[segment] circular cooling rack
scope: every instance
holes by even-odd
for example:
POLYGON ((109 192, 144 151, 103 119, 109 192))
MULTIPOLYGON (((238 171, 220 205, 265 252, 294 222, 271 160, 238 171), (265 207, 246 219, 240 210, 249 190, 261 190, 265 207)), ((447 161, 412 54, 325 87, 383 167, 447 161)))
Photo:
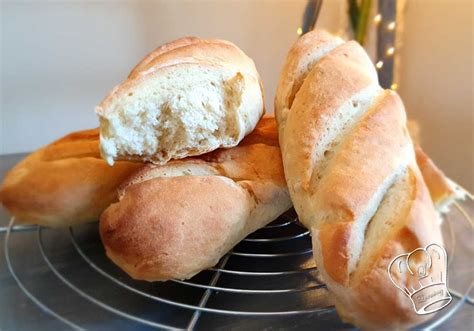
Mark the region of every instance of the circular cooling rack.
MULTIPOLYGON (((284 329, 348 329, 352 327, 340 321, 330 299, 330 295, 325 286, 318 278, 318 271, 313 261, 309 231, 298 222, 294 211, 290 210, 269 225, 250 235, 224 256, 214 268, 204 271, 187 281, 149 282, 133 280, 106 258, 99 236, 97 223, 77 226, 66 229, 53 229, 36 226, 15 225, 14 218, 5 229, 4 244, 5 262, 15 283, 28 298, 54 321, 61 328, 109 330, 123 329, 189 329, 206 330, 215 328, 226 329, 260 329, 275 326, 284 329)), ((441 325, 464 304, 474 305, 472 299, 467 296, 472 286, 472 266, 469 262, 473 255, 473 245, 468 241, 474 225, 465 209, 472 201, 456 204, 443 222, 443 231, 449 260, 448 283, 453 299, 452 303, 433 317, 423 328, 430 328, 441 325)), ((52 323, 43 329, 52 328, 52 323)))

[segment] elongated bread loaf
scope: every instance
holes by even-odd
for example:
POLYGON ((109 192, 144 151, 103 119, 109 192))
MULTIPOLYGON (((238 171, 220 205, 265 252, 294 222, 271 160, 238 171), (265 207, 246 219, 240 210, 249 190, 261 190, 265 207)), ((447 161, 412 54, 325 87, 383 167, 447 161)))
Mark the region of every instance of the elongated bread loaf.
POLYGON ((94 129, 72 133, 33 153, 16 165, 5 177, 0 189, 0 201, 4 206, 18 221, 54 227, 66 226, 98 220, 102 211, 117 199, 116 189, 127 177, 144 165, 142 164, 122 161, 116 163, 114 167, 110 167, 100 156, 99 149, 99 129, 94 129))
MULTIPOLYGON (((145 165, 123 161, 119 161, 112 167, 108 166, 100 157, 99 148, 99 129, 93 129, 72 133, 47 146, 31 154, 8 172, 0 186, 0 201, 13 217, 24 223, 32 223, 55 227, 68 226, 98 220, 101 213, 113 202, 117 201, 116 188, 129 176, 145 165)), ((436 203, 446 208, 454 198, 454 192, 443 174, 421 149, 417 147, 417 156, 423 163, 420 167, 430 190, 432 197, 436 203)), ((257 142, 272 146, 277 139, 276 133, 273 126, 261 126, 245 139, 246 143, 257 142)))
POLYGON ((199 155, 219 148, 236 146, 247 134, 251 132, 264 112, 263 93, 259 76, 253 61, 236 46, 228 41, 211 39, 207 40, 189 37, 177 40, 159 47, 148 55, 132 70, 127 79, 113 90, 95 110, 100 119, 101 149, 102 155, 110 165, 117 159, 139 159, 159 164, 163 164, 172 159, 180 159, 188 156, 199 155))
MULTIPOLYGON (((395 92, 382 89, 379 85, 375 68, 361 46, 353 41, 345 42, 322 31, 313 31, 300 38, 290 51, 280 79, 275 102, 285 174, 292 200, 301 222, 311 230, 315 260, 322 277, 333 294, 337 310, 343 319, 360 327, 370 329, 403 329, 421 322, 426 318, 415 313, 411 300, 391 282, 387 271, 391 260, 400 254, 434 243, 443 244, 438 219, 427 188, 416 162, 414 148, 407 129, 405 111, 401 100, 395 92)), ((413 285, 408 277, 398 280, 407 287, 413 285)))
POLYGON ((108 256, 133 278, 151 281, 174 279, 187 279, 199 272, 216 264, 221 257, 250 233, 264 226, 291 207, 291 203, 284 178, 274 118, 263 118, 256 129, 236 147, 217 151, 195 158, 172 161, 163 166, 149 165, 124 183, 119 190, 120 201, 110 206, 103 214, 100 221, 100 234, 108 256))
POLYGON ((447 213, 450 209, 451 205, 458 200, 464 199, 466 195, 465 191, 455 183, 445 176, 441 169, 440 170, 418 144, 415 145, 416 160, 422 174, 425 182, 428 188, 436 209, 441 214, 447 213))

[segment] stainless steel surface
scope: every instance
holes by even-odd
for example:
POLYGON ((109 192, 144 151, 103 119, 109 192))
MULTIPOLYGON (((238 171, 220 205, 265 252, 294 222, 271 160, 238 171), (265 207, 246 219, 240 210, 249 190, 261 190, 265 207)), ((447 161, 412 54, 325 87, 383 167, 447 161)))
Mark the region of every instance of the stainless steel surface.
MULTIPOLYGON (((1 253, 0 258, 0 330, 58 330, 80 328, 98 330, 194 329, 198 330, 221 329, 253 330, 262 329, 350 329, 350 326, 341 322, 331 304, 326 288, 318 279, 318 272, 312 260, 309 232, 296 222, 295 213, 290 211, 269 226, 254 233, 238 245, 222 259, 216 267, 201 273, 189 281, 173 281, 162 283, 135 282, 107 259, 98 236, 96 223, 64 229, 50 229, 33 226, 11 228, 19 231, 0 232, 1 253)), ((472 228, 460 210, 453 209, 443 226, 449 261, 449 285, 454 298, 453 303, 432 319, 425 327, 435 326, 439 329, 464 329, 472 324, 474 306, 464 303, 464 294, 472 284, 472 228)), ((1 225, 8 226, 6 213, 1 212, 1 225)), ((7 158, 1 156, 2 164, 7 158)), ((8 168, 0 163, 2 169, 8 168)))

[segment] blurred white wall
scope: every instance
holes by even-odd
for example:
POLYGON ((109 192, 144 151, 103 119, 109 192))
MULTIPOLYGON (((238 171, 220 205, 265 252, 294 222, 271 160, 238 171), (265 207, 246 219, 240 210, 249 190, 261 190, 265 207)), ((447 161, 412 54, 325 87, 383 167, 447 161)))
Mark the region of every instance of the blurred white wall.
MULTIPOLYGON (((119 83, 146 53, 162 43, 186 35, 221 38, 233 41, 254 59, 264 81, 269 112, 273 111, 273 98, 279 72, 289 47, 297 37, 296 30, 300 23, 306 0, 293 1, 127 1, 1 1, 1 53, 0 154, 31 151, 71 131, 98 126, 94 108, 114 85, 119 83)), ((472 0, 409 0, 405 18, 404 46, 401 52, 402 68, 399 86, 410 116, 418 119, 423 125, 422 135, 425 148, 451 177, 473 190, 473 148, 472 61, 473 53, 472 0)), ((325 0, 317 25, 338 32, 345 14, 340 6, 345 0, 325 0)))
POLYGON ((408 0, 407 4, 401 56, 399 92, 403 99, 409 117, 417 119, 422 128, 421 132, 422 144, 425 150, 450 177, 471 191, 474 191, 474 118, 473 95, 474 78, 473 73, 474 9, 472 0, 408 0))

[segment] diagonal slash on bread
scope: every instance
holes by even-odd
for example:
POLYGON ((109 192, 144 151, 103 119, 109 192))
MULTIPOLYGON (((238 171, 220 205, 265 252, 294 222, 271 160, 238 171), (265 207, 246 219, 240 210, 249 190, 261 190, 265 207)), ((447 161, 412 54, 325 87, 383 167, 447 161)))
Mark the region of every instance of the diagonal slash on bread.
POLYGON ((301 222, 311 230, 315 259, 324 280, 333 294, 339 314, 347 321, 368 329, 405 328, 421 322, 423 318, 415 314, 410 301, 391 284, 386 271, 391 259, 399 254, 433 243, 442 243, 438 214, 433 202, 441 209, 446 196, 455 197, 455 189, 434 164, 426 161, 421 150, 417 151, 419 166, 406 122, 406 116, 402 101, 395 92, 383 90, 378 83, 376 70, 362 47, 353 41, 346 42, 323 31, 313 31, 300 38, 291 49, 281 75, 275 99, 275 108, 286 179, 292 200, 301 222), (432 191, 431 199, 427 183, 432 191))

